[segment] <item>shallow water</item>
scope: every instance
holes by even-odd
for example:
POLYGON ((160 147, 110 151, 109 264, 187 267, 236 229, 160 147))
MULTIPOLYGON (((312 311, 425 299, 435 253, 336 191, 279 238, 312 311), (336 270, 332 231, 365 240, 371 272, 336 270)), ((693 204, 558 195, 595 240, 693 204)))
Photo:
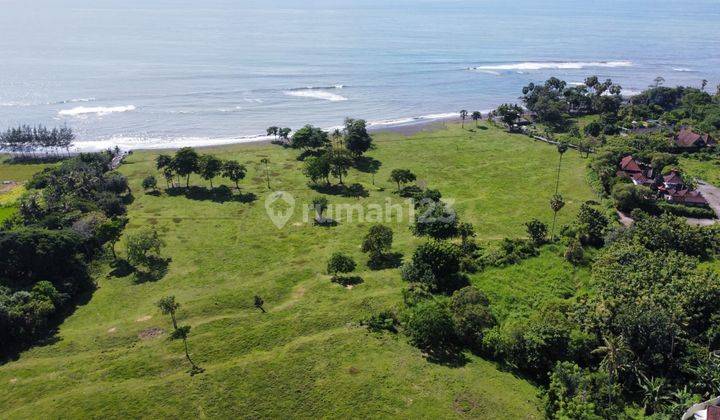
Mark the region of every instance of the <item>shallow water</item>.
POLYGON ((446 117, 460 109, 487 110, 505 101, 516 101, 523 85, 555 75, 575 84, 592 74, 618 81, 628 94, 643 90, 657 76, 663 76, 668 84, 699 85, 706 78, 713 92, 720 79, 720 2, 713 0, 688 1, 608 0, 589 1, 405 0, 294 1, 168 0, 0 0, 0 128, 20 123, 69 124, 79 133, 79 148, 86 150, 112 146, 139 147, 220 144, 261 138, 267 125, 298 127, 306 122, 330 128, 339 125, 347 115, 386 125, 446 117))

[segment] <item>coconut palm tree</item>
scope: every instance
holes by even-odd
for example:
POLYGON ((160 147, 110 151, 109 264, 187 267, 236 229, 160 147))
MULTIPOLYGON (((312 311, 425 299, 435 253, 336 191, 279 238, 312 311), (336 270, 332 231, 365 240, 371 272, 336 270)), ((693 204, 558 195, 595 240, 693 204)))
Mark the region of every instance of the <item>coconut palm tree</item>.
MULTIPOLYGON (((603 358, 600 363, 600 368, 604 370, 608 375, 609 381, 609 386, 612 386, 614 382, 618 379, 620 371, 628 367, 629 362, 633 356, 632 350, 629 347, 623 336, 607 335, 603 337, 603 344, 591 352, 593 354, 602 355, 603 358)), ((611 393, 608 393, 608 398, 611 398, 611 393)))
POLYGON ((556 184, 556 188, 555 193, 557 196, 558 192, 559 186, 559 181, 561 166, 563 155, 567 152, 568 148, 568 147, 567 143, 562 142, 557 145, 557 149, 560 156, 559 157, 559 161, 557 169, 556 184))
POLYGON ((462 128, 464 128, 464 123, 468 115, 468 111, 463 109, 463 110, 460 111, 460 116, 462 120, 462 128))
POLYGON ((472 118, 476 123, 476 127, 478 127, 478 121, 482 118, 482 114, 478 111, 474 111, 472 114, 472 118))
POLYGON ((271 189, 270 182, 269 174, 269 170, 268 166, 270 161, 269 160, 268 158, 262 158, 260 162, 264 164, 265 168, 265 171, 267 186, 268 189, 271 189))

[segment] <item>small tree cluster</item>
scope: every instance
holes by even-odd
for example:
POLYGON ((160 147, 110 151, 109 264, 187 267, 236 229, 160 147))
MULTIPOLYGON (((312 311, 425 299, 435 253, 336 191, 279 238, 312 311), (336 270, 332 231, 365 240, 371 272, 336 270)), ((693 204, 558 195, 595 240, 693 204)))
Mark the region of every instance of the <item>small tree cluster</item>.
POLYGON ((217 177, 221 176, 229 179, 235 183, 235 187, 239 189, 239 181, 245 178, 247 170, 245 166, 234 160, 222 160, 212 155, 200 155, 192 148, 186 147, 178 150, 174 156, 164 155, 159 155, 156 159, 156 167, 160 172, 161 170, 169 188, 171 186, 174 176, 186 178, 186 187, 190 187, 190 176, 195 173, 205 180, 209 181, 212 189, 213 187, 213 180, 217 177))

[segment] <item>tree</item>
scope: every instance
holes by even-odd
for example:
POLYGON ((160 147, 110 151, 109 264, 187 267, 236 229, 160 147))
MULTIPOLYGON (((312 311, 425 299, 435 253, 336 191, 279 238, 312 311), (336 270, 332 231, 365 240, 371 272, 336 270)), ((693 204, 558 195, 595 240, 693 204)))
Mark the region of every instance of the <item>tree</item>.
POLYGON ((357 120, 348 118, 345 120, 344 137, 344 146, 356 157, 360 156, 372 147, 372 138, 368 133, 366 127, 366 121, 361 119, 357 120))
POLYGON ((331 171, 330 161, 326 153, 320 156, 307 158, 304 163, 303 173, 314 183, 316 183, 321 180, 325 180, 326 184, 330 184, 329 178, 331 171))
POLYGON ((559 186, 559 182, 561 166, 563 155, 567 152, 568 148, 568 144, 564 142, 562 142, 557 145, 557 150, 559 154, 559 160, 557 169, 556 184, 556 188, 555 192, 556 196, 558 194, 559 186))
POLYGON ((277 140, 279 132, 279 127, 275 126, 271 126, 267 128, 266 132, 268 136, 273 135, 274 135, 276 140, 277 140))
POLYGON ((221 172, 223 168, 223 162, 215 156, 211 155, 203 155, 199 158, 198 165, 198 171, 200 176, 204 179, 209 181, 211 189, 213 188, 213 179, 218 176, 221 172))
POLYGON ((535 245, 539 245, 543 244, 546 240, 547 232, 547 225, 537 219, 533 219, 525 224, 528 235, 535 245))
POLYGON ((580 208, 577 218, 577 228, 579 238, 582 244, 594 246, 602 246, 604 242, 604 233, 609 224, 609 221, 605 215, 599 210, 586 203, 583 203, 580 208))
POLYGON ((166 168, 171 168, 173 164, 173 159, 171 156, 162 154, 157 156, 155 160, 156 163, 156 167, 158 170, 162 170, 166 168))
POLYGON ((460 111, 460 115, 462 122, 461 127, 464 128, 464 123, 468 115, 468 111, 463 109, 463 110, 460 111))
POLYGON ((522 114, 523 111, 521 107, 515 104, 502 104, 497 108, 496 113, 500 116, 502 120, 509 128, 512 127, 522 114))
POLYGON ((270 162, 268 158, 263 158, 259 161, 265 166, 265 171, 267 187, 268 189, 272 188, 270 186, 269 167, 268 168, 269 162, 270 162))
POLYGON ((627 367, 632 356, 632 352, 628 346, 622 334, 617 336, 610 334, 603 336, 603 344, 591 352, 593 354, 602 355, 602 359, 600 363, 600 368, 607 372, 611 385, 619 376, 620 371, 627 367))
POLYGON ((204 372, 204 370, 195 364, 191 358, 189 354, 188 344, 187 341, 191 328, 188 324, 184 326, 181 326, 175 330, 173 334, 173 338, 179 338, 183 340, 184 347, 185 353, 187 359, 191 365, 191 369, 190 374, 193 375, 204 372))
POLYGON ((152 175, 149 175, 143 179, 142 184, 143 189, 146 190, 151 189, 155 191, 157 188, 157 182, 156 178, 152 175))
POLYGON ((472 118, 476 123, 476 127, 478 127, 478 121, 482 119, 482 115, 481 112, 477 111, 474 111, 472 114, 472 118))
POLYGON ((310 125, 306 125, 294 133, 291 139, 291 147, 305 150, 326 147, 329 143, 328 133, 321 129, 310 125))
POLYGON ((163 175, 166 181, 167 187, 168 188, 170 188, 172 182, 173 187, 174 185, 174 181, 173 183, 174 177, 174 173, 172 168, 170 167, 166 167, 161 171, 163 171, 163 175))
POLYGON ((466 247, 470 239, 475 237, 476 235, 473 225, 467 222, 463 222, 458 225, 457 232, 461 238, 461 243, 464 250, 466 247))
POLYGON ((263 309, 264 301, 260 296, 256 295, 254 297, 254 306, 259 309, 264 313, 266 312, 264 308, 263 309))
POLYGON ((654 87, 657 88, 658 88, 663 85, 665 81, 664 77, 660 76, 659 76, 654 79, 654 87))
POLYGON ((339 179, 339 183, 343 185, 343 176, 347 175, 348 171, 353 166, 353 159, 350 152, 346 149, 336 148, 329 152, 329 161, 331 174, 339 179))
POLYGON ((291 133, 292 129, 288 127, 285 127, 278 130, 278 135, 282 140, 287 141, 289 138, 289 134, 291 133))
POLYGON ((126 237, 126 248, 127 258, 130 263, 134 265, 141 266, 150 267, 153 259, 158 258, 162 247, 166 244, 160 239, 156 230, 151 228, 147 228, 137 232, 129 233, 126 237))
POLYGON ((410 170, 404 169, 395 169, 391 171, 390 181, 397 183, 397 191, 400 192, 401 184, 409 183, 416 180, 416 176, 410 170))
POLYGON ((579 240, 573 237, 570 241, 565 252, 564 256, 567 261, 576 266, 581 265, 584 261, 584 251, 581 244, 579 240))
POLYGON ((565 205, 563 197, 559 194, 555 194, 550 201, 550 206, 553 212, 554 212, 551 237, 554 241, 554 234, 556 222, 557 214, 565 205))
POLYGON ((316 213, 315 221, 319 224, 322 224, 325 220, 323 214, 328 207, 329 202, 327 198, 322 196, 318 196, 313 199, 311 207, 316 213))
POLYGON ((162 313, 166 315, 170 315, 172 322, 174 330, 177 330, 178 328, 176 317, 176 312, 180 305, 176 300, 174 296, 168 296, 160 299, 155 305, 160 309, 162 313))
POLYGON ((361 248, 362 252, 368 253, 372 261, 380 258, 390 250, 393 240, 393 233, 392 229, 386 226, 378 224, 371 226, 363 241, 361 248))
POLYGON ((228 160, 223 163, 222 168, 222 175, 235 183, 237 189, 239 190, 239 181, 245 178, 247 170, 245 166, 236 161, 232 160, 228 160))
POLYGON ((128 220, 125 218, 120 218, 108 221, 99 226, 97 233, 98 238, 101 243, 109 243, 112 254, 114 259, 117 259, 115 247, 116 244, 120 239, 123 230, 128 220))
POLYGON ((613 187, 611 194, 617 208, 621 211, 630 213, 635 209, 650 209, 653 205, 654 192, 648 187, 640 185, 637 186, 632 184, 618 184, 613 187))
POLYGON ((355 261, 351 257, 339 252, 337 252, 332 255, 328 261, 327 266, 327 272, 332 275, 332 280, 337 282, 339 273, 345 274, 354 271, 356 267, 355 261))
POLYGON ((415 251, 411 261, 404 266, 402 271, 403 279, 410 282, 423 283, 427 285, 432 292, 451 292, 459 288, 460 283, 464 280, 458 277, 460 269, 461 257, 461 249, 456 245, 446 241, 429 241, 419 246, 415 251))
POLYGON ((454 327, 453 320, 446 301, 438 299, 430 299, 421 302, 410 308, 407 317, 405 324, 405 330, 412 344, 424 350, 434 352, 442 352, 454 346, 456 339, 454 332, 454 327))
POLYGON ((199 157, 196 151, 189 147, 178 149, 173 159, 173 166, 176 172, 180 176, 186 176, 186 187, 189 187, 189 179, 191 174, 197 172, 198 168, 199 157))

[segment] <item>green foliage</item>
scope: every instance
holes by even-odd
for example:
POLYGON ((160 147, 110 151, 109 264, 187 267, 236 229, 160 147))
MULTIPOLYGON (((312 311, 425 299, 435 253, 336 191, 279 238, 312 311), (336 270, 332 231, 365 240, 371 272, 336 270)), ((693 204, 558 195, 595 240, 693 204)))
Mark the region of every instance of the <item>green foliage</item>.
POLYGON ((403 279, 410 282, 425 283, 432 292, 451 292, 463 286, 468 281, 459 274, 461 252, 457 245, 444 241, 431 241, 420 245, 415 251, 411 261, 405 264, 402 271, 403 279))
POLYGON ((189 178, 192 173, 196 173, 199 168, 199 156, 193 148, 187 147, 178 150, 174 155, 172 164, 173 168, 178 175, 186 177, 186 186, 189 186, 189 178))
POLYGON ((338 274, 344 274, 349 273, 355 270, 356 264, 354 260, 350 257, 340 252, 337 252, 332 255, 328 261, 327 266, 327 272, 333 276, 333 278, 337 278, 338 274))
POLYGON ((458 219, 454 209, 450 208, 447 204, 441 201, 425 200, 416 207, 415 218, 415 222, 411 228, 412 232, 417 236, 426 236, 439 240, 452 238, 458 236, 458 219))
POLYGON ((397 183, 397 191, 399 192, 401 188, 401 184, 405 184, 416 180, 416 175, 409 170, 405 169, 395 169, 391 171, 389 181, 397 183))
POLYGON ((147 190, 151 189, 155 190, 157 186, 157 181, 155 177, 152 175, 150 175, 143 179, 142 184, 143 189, 147 190))
POLYGON ((454 292, 451 298, 450 305, 456 335, 461 342, 469 348, 479 352, 482 349, 483 337, 486 331, 495 325, 496 321, 489 308, 489 300, 481 291, 472 286, 467 286, 454 292))
POLYGON ((372 315, 360 323, 373 332, 379 332, 386 331, 394 333, 397 332, 397 327, 400 323, 396 313, 390 310, 384 310, 372 315))
POLYGON ((382 258, 383 255, 389 252, 392 246, 393 238, 393 233, 392 229, 383 225, 377 224, 372 226, 371 226, 363 241, 361 248, 362 252, 368 253, 371 260, 382 258))
POLYGON ((216 177, 221 174, 223 167, 223 162, 219 159, 212 155, 203 155, 199 157, 198 164, 198 174, 204 179, 209 181, 212 188, 212 180, 216 177))
POLYGON ((331 171, 331 166, 329 157, 325 154, 315 157, 309 157, 304 161, 303 173, 314 183, 323 180, 327 183, 330 184, 329 178, 331 171))
POLYGON ((585 261, 584 251, 582 245, 578 239, 573 238, 570 241, 566 249, 564 256, 567 261, 576 266, 582 265, 585 261))
POLYGON ((354 161, 351 152, 346 149, 332 149, 329 153, 328 157, 330 168, 330 173, 335 177, 339 179, 339 183, 343 184, 343 176, 347 175, 349 170, 353 165, 354 161))
POLYGON ((360 156, 371 148, 372 144, 372 138, 367 132, 365 120, 349 118, 345 120, 344 135, 344 146, 356 157, 360 156))
POLYGON ((454 323, 447 303, 444 299, 435 299, 423 300, 416 305, 409 308, 405 316, 404 329, 412 344, 427 351, 444 351, 455 345, 456 339, 454 332, 454 323))
POLYGON ((319 149, 329 145, 329 140, 328 133, 321 129, 311 125, 307 125, 297 130, 292 136, 291 141, 291 147, 304 150, 313 149, 319 149))
POLYGON ((654 192, 648 187, 639 185, 627 184, 616 184, 612 190, 612 197, 615 203, 615 206, 621 211, 629 213, 636 209, 648 210, 653 208, 654 204, 654 192))
POLYGON ((526 259, 539 255, 539 251, 534 242, 528 240, 504 238, 497 246, 488 249, 481 258, 483 265, 492 266, 504 266, 514 264, 526 259))
POLYGON ((538 246, 546 242, 547 238, 547 233, 548 229, 546 224, 536 219, 534 219, 525 224, 528 235, 535 245, 538 246))
POLYGON ((600 372, 592 372, 586 369, 582 369, 576 364, 569 362, 558 362, 552 371, 548 388, 545 394, 545 409, 546 417, 550 419, 594 419, 615 418, 623 414, 623 406, 619 386, 610 382, 606 375, 600 372))
POLYGON ((500 116, 502 120, 506 125, 511 126, 519 119, 523 112, 522 108, 515 104, 502 104, 497 108, 495 112, 500 116))
POLYGON ((575 225, 580 240, 583 245, 598 246, 602 246, 604 242, 604 234, 610 223, 608 219, 603 212, 592 206, 587 203, 583 203, 580 208, 575 225))
POLYGON ((229 160, 222 163, 222 176, 226 177, 235 183, 236 186, 239 190, 239 181, 245 178, 247 171, 246 167, 238 162, 233 160, 229 160))
POLYGON ((153 261, 160 258, 161 248, 165 246, 165 242, 160 238, 157 231, 151 228, 145 228, 138 231, 126 234, 125 244, 127 259, 130 264, 141 267, 152 268, 153 261))

